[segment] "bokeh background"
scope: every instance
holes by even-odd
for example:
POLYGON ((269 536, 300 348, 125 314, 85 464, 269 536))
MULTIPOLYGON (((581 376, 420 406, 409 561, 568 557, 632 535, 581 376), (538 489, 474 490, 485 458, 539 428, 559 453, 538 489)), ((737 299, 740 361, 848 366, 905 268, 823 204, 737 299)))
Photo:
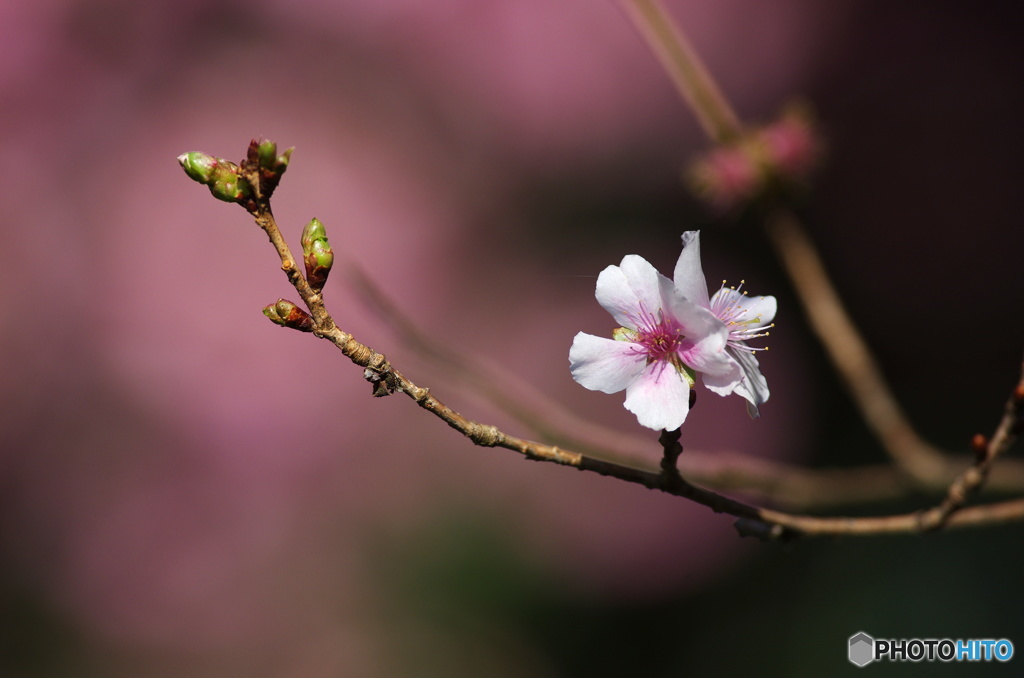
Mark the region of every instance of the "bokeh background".
MULTIPOLYGON (((474 447, 402 397, 372 399, 359 371, 324 342, 270 325, 259 310, 289 291, 270 247, 242 209, 218 202, 181 172, 174 157, 193 149, 238 160, 252 136, 298 148, 275 199, 275 212, 292 241, 312 215, 325 221, 336 251, 360 265, 424 329, 456 351, 485 356, 594 421, 644 436, 620 398, 585 391, 570 380, 566 356, 575 332, 607 333, 612 322, 592 298, 596 272, 633 252, 670 272, 683 230, 702 228, 706 273, 780 298, 779 322, 762 363, 773 392, 760 421, 747 420, 742 401, 703 394, 683 433, 690 449, 732 451, 820 466, 884 461, 829 368, 756 224, 739 214, 708 211, 680 183, 681 168, 709 145, 640 37, 612 0, 384 1, 8 0, 0 5, 0 105, 4 160, 0 165, 4 244, 0 436, 0 676, 511 676, 838 675, 847 670, 846 639, 861 629, 877 637, 1007 637, 1023 648, 1020 526, 917 537, 807 541, 787 547, 738 539, 728 518, 639 488, 474 447)), ((1019 367, 1024 336, 1020 188, 1024 180, 1024 64, 1016 2, 674 0, 667 3, 745 121, 766 122, 797 97, 814 106, 829 148, 801 208, 840 289, 915 423, 936 445, 963 451, 972 433, 992 430, 1019 367)), ((529 433, 407 350, 338 275, 325 291, 337 321, 466 415, 529 433)), ((963 666, 917 666, 933 675, 968 671, 963 666)), ((874 666, 877 674, 905 673, 909 666, 874 666)), ((880 512, 923 506, 920 497, 880 512)))

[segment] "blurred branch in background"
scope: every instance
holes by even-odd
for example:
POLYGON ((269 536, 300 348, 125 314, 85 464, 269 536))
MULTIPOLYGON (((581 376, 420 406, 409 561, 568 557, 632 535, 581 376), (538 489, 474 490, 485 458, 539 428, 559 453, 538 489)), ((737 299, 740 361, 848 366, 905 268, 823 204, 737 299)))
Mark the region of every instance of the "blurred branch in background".
POLYGON ((645 38, 685 100, 694 111, 703 129, 714 142, 723 144, 736 140, 743 130, 739 119, 682 32, 668 17, 664 10, 656 0, 624 0, 623 7, 645 38))

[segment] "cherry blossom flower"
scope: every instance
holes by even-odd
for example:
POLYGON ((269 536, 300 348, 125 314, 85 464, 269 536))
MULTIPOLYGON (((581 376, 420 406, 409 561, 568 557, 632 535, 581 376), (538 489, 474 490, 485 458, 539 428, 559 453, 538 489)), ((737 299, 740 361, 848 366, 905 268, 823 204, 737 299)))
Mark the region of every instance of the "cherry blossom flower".
POLYGON ((724 324, 729 333, 725 351, 739 366, 742 374, 740 381, 729 392, 723 392, 710 383, 706 374, 704 380, 706 387, 724 396, 733 391, 748 401, 747 409, 752 418, 759 417, 759 406, 768 400, 769 390, 754 353, 765 348, 757 348, 747 345, 746 341, 767 335, 777 310, 777 302, 774 296, 749 297, 742 290, 742 280, 739 288, 727 288, 724 281, 718 291, 709 299, 705 280, 700 261, 699 231, 689 231, 682 235, 683 249, 676 264, 674 275, 675 290, 680 295, 709 310, 724 324))
POLYGON ((611 393, 626 390, 625 408, 636 415, 640 424, 648 428, 672 430, 679 428, 687 417, 696 372, 702 372, 705 387, 722 396, 736 393, 748 401, 748 412, 756 418, 759 405, 768 399, 769 391, 753 352, 759 350, 745 344, 748 339, 763 336, 777 309, 774 297, 749 298, 741 290, 723 287, 710 299, 700 263, 699 231, 683 233, 683 250, 674 270, 674 280, 669 280, 639 255, 626 255, 619 266, 609 266, 597 277, 596 300, 620 323, 611 340, 581 332, 575 336, 569 355, 572 377, 587 389, 611 393))

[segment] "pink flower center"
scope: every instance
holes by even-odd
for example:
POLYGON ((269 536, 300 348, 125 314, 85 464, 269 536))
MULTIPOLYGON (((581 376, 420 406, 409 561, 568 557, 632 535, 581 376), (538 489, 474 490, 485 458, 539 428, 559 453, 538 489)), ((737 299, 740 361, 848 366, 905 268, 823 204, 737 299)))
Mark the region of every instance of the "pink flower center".
POLYGON ((637 323, 638 338, 635 342, 641 345, 648 358, 648 362, 678 362, 678 351, 685 337, 682 331, 682 327, 673 319, 666 319, 660 309, 656 316, 643 309, 637 323))

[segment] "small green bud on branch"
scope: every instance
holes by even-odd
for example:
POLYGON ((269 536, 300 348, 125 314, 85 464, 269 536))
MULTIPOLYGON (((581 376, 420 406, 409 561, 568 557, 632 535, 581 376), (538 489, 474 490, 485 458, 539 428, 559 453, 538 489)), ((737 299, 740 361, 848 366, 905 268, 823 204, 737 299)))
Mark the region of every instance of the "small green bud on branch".
POLYGON ((318 292, 323 288, 334 262, 334 255, 326 235, 324 224, 314 217, 304 228, 301 237, 301 241, 307 281, 314 290, 318 292))
POLYGON ((314 217, 303 229, 301 236, 301 243, 304 253, 308 252, 314 241, 322 239, 326 240, 327 236, 325 227, 321 221, 314 217))
POLYGON ((252 195, 252 188, 242 176, 240 167, 232 162, 200 152, 190 152, 180 155, 177 159, 188 176, 194 180, 207 186, 215 197, 223 201, 230 202, 242 203, 252 195))
POLYGON ((264 315, 277 325, 305 332, 313 332, 314 324, 312 317, 292 302, 284 299, 279 299, 276 303, 269 305, 263 309, 264 315))

